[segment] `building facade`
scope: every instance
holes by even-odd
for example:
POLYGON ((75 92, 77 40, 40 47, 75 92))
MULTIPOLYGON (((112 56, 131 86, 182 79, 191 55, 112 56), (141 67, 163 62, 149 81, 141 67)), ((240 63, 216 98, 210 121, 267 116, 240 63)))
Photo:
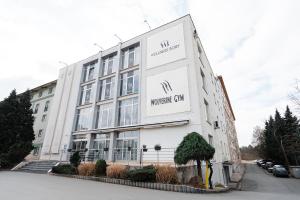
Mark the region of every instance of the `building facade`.
POLYGON ((49 117, 41 153, 40 159, 51 160, 67 160, 72 152, 79 151, 83 159, 91 161, 99 159, 104 159, 110 162, 115 162, 135 164, 144 163, 173 163, 174 151, 185 135, 191 132, 199 132, 216 150, 213 162, 214 172, 213 179, 215 183, 226 183, 226 177, 223 164, 231 159, 231 152, 226 129, 226 113, 224 109, 224 103, 222 84, 214 74, 205 53, 190 15, 187 15, 108 49, 81 61, 65 67, 60 70, 51 107, 51 116, 49 117), (159 145, 161 149, 158 153, 154 147, 159 145))
POLYGON ((47 126, 48 119, 50 115, 50 110, 55 91, 56 81, 53 81, 42 85, 30 90, 31 94, 31 101, 34 119, 34 126, 33 126, 35 138, 33 142, 34 149, 33 150, 27 157, 26 159, 33 160, 31 159, 36 160, 40 158, 40 155, 43 144, 45 133, 47 126))
POLYGON ((223 76, 218 76, 218 79, 222 87, 223 105, 225 113, 226 133, 226 134, 228 138, 228 145, 230 152, 230 160, 234 165, 235 168, 241 161, 241 157, 240 152, 235 125, 235 117, 231 104, 225 85, 224 81, 222 77, 223 76))

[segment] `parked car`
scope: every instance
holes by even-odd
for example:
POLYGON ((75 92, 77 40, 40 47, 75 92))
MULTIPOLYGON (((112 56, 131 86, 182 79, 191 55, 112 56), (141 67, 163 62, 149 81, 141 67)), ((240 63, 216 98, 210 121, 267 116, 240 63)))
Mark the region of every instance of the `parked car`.
POLYGON ((273 175, 277 177, 289 177, 288 172, 282 165, 274 165, 273 168, 273 175))
POLYGON ((273 163, 269 161, 267 162, 266 162, 264 166, 262 167, 267 170, 268 168, 273 166, 273 163))

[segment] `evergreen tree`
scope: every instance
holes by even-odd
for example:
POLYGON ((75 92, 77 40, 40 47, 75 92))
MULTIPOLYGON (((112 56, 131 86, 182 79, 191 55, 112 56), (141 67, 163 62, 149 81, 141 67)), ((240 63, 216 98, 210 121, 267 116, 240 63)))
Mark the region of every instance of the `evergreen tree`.
POLYGON ((284 126, 285 134, 283 138, 283 145, 285 150, 287 154, 288 159, 292 165, 299 165, 300 147, 300 130, 299 132, 300 126, 299 121, 296 116, 293 116, 293 115, 288 106, 287 105, 284 117, 284 122, 285 122, 284 126))
POLYGON ((202 176, 201 164, 201 160, 203 160, 208 161, 213 158, 215 151, 215 150, 211 145, 207 143, 203 137, 199 134, 195 132, 192 132, 185 136, 183 140, 179 145, 176 150, 174 160, 177 164, 185 164, 189 161, 193 160, 197 162, 198 175, 200 179, 200 183, 204 182, 203 181, 202 176))
POLYGON ((14 165, 23 160, 26 155, 28 155, 33 148, 32 146, 32 142, 34 139, 33 123, 33 119, 30 100, 30 92, 28 91, 18 96, 17 95, 15 90, 13 90, 8 98, 4 99, 0 104, 0 162, 0 166, 5 167, 10 167, 14 165))

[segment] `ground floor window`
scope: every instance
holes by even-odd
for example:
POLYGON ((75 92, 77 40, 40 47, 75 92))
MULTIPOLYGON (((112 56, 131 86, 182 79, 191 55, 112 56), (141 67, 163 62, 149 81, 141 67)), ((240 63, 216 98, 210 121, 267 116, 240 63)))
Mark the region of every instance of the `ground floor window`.
POLYGON ((138 148, 139 132, 137 131, 127 131, 125 132, 119 132, 117 135, 116 141, 115 156, 115 160, 137 160, 138 154, 138 148))
POLYGON ((93 142, 92 149, 90 150, 90 154, 92 158, 92 160, 97 160, 101 159, 106 160, 108 159, 109 150, 110 140, 110 134, 96 134, 93 142))

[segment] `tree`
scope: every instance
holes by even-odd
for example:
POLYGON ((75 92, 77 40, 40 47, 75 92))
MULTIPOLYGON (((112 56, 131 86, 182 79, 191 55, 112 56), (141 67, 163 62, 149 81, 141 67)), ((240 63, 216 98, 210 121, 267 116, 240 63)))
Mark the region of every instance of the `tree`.
POLYGON ((284 117, 284 126, 285 134, 282 138, 282 142, 288 158, 288 159, 292 165, 293 164, 299 165, 298 156, 299 158, 300 152, 300 126, 299 121, 296 116, 293 116, 293 115, 288 106, 287 105, 284 117))
POLYGON ((0 145, 1 143, 0 152, 0 166, 5 167, 10 167, 14 165, 23 160, 26 155, 28 155, 33 148, 32 143, 34 139, 33 123, 33 119, 30 100, 30 92, 28 91, 20 95, 17 95, 14 89, 9 96, 9 97, 0 102, 0 145))
POLYGON ((296 112, 297 110, 299 114, 300 112, 300 80, 298 79, 296 79, 295 89, 293 93, 289 94, 289 97, 292 102, 295 106, 296 112))
POLYGON ((198 174, 200 181, 200 183, 203 183, 201 165, 201 160, 209 160, 213 158, 215 151, 215 149, 209 144, 206 141, 201 135, 195 132, 191 132, 193 133, 190 133, 184 137, 182 142, 180 143, 175 152, 175 158, 174 156, 175 163, 180 164, 185 164, 190 161, 192 160, 197 162, 197 166, 198 174))
POLYGON ((81 159, 79 151, 76 151, 70 158, 70 162, 77 170, 77 168, 80 164, 81 163, 81 159))

